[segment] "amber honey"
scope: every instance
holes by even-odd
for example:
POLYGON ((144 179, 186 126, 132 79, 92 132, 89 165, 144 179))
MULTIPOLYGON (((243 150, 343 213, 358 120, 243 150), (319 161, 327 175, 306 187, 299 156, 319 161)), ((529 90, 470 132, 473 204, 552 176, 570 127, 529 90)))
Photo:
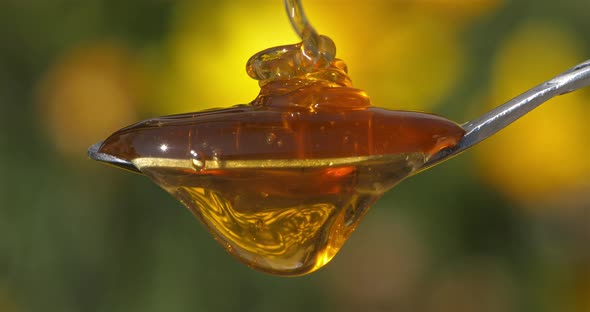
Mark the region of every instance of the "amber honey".
POLYGON ((222 245, 231 253, 250 266, 275 274, 286 275, 298 275, 311 272, 321 267, 335 255, 367 210, 382 194, 424 161, 424 155, 418 153, 381 157, 357 157, 299 161, 295 160, 245 161, 205 161, 205 167, 195 168, 192 162, 169 162, 154 163, 152 158, 138 158, 134 162, 148 176, 188 207, 208 228, 222 245))
POLYGON ((391 111, 370 107, 330 112, 293 109, 289 111, 251 105, 221 110, 152 119, 120 131, 106 141, 100 151, 131 161, 144 173, 188 207, 207 227, 216 238, 228 251, 251 267, 271 273, 285 275, 299 275, 312 272, 325 264, 335 255, 369 207, 385 192, 422 165, 433 154, 443 148, 454 145, 463 134, 463 130, 455 124, 438 116, 412 112, 391 111))
POLYGON ((299 44, 265 50, 252 57, 247 66, 248 74, 260 81, 261 91, 258 97, 249 104, 229 108, 150 119, 116 132, 103 143, 99 151, 131 162, 143 173, 189 208, 205 225, 226 250, 252 268, 279 275, 300 275, 312 272, 326 264, 338 251, 371 205, 386 191, 421 167, 434 153, 457 144, 465 131, 453 122, 435 115, 414 112, 385 110, 371 106, 368 96, 361 90, 353 88, 344 62, 330 57, 313 60, 302 57, 304 46, 299 44))

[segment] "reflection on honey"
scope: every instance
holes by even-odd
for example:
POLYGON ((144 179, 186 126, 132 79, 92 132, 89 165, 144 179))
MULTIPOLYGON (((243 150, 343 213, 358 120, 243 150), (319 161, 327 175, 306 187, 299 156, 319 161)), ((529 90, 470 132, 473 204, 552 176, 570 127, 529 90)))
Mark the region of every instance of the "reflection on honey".
POLYGON ((153 168, 154 159, 138 158, 134 162, 145 174, 183 203, 206 225, 217 240, 231 253, 250 266, 271 273, 285 275, 299 275, 311 272, 323 266, 336 254, 367 210, 381 194, 424 162, 424 154, 417 153, 384 157, 361 157, 346 159, 346 164, 338 159, 328 159, 312 162, 283 161, 279 160, 271 161, 261 168, 238 168, 249 166, 248 162, 219 162, 213 166, 225 169, 205 169, 199 170, 189 167, 183 168, 181 163, 161 158, 153 168))
MULTIPOLYGON (((145 174, 189 208, 204 224, 225 249, 252 268, 279 275, 300 275, 312 272, 326 264, 340 249, 369 207, 386 191, 419 168, 436 152, 456 144, 465 132, 460 126, 439 116, 415 112, 393 111, 372 107, 365 91, 353 88, 345 63, 320 52, 318 58, 308 58, 303 44, 266 49, 252 57, 247 66, 248 74, 260 81, 261 91, 258 97, 248 105, 151 119, 118 131, 104 142, 99 151, 131 162, 145 174)), ((329 37, 322 37, 322 47, 330 47, 329 37)))

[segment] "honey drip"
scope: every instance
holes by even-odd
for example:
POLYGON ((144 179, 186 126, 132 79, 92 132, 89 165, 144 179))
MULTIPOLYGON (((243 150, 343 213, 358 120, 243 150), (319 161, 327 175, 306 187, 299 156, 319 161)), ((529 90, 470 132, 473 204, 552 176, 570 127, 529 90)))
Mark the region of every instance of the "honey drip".
POLYGON ((452 121, 433 115, 413 112, 385 110, 371 106, 368 96, 361 90, 353 88, 344 62, 335 58, 335 46, 329 38, 317 35, 304 19, 299 30, 303 43, 267 49, 254 55, 247 63, 247 74, 260 81, 261 91, 257 98, 249 104, 229 108, 150 119, 120 130, 104 141, 99 151, 131 162, 156 183, 183 203, 204 223, 215 238, 227 251, 252 268, 274 274, 289 276, 308 274, 325 265, 340 249, 370 206, 385 192, 418 169, 436 152, 456 144, 464 133, 463 129, 452 121))

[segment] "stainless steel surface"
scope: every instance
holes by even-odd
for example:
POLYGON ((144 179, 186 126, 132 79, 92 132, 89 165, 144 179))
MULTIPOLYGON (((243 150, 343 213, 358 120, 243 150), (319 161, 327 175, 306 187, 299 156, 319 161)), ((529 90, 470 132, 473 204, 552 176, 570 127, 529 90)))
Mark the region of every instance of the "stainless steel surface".
POLYGON ((131 162, 121 159, 111 155, 99 152, 99 149, 103 142, 101 141, 93 145, 88 149, 88 156, 92 159, 98 161, 126 170, 138 173, 142 173, 131 162))
MULTIPOLYGON (((491 136, 526 114, 543 103, 556 96, 571 92, 586 86, 590 85, 590 60, 576 66, 560 75, 533 88, 527 91, 478 118, 461 125, 466 131, 465 135, 456 146, 441 151, 433 156, 420 170, 424 170, 452 157, 460 153, 491 136)), ((127 170, 139 173, 141 172, 130 162, 107 154, 98 152, 102 142, 99 142, 89 147, 88 154, 90 158, 127 170)))

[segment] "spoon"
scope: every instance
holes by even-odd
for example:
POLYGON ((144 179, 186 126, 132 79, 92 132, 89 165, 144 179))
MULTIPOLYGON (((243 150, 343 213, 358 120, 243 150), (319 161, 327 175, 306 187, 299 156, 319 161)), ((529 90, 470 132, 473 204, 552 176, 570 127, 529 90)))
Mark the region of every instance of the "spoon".
MULTIPOLYGON (((465 130, 465 134, 458 143, 452 147, 444 149, 435 154, 417 170, 421 171, 427 169, 455 156, 493 135, 542 104, 554 97, 578 90, 590 84, 590 59, 559 75, 528 90, 505 103, 477 118, 460 125, 465 130)), ((123 169, 141 174, 138 168, 130 161, 121 159, 111 155, 99 152, 102 141, 92 145, 88 150, 88 156, 92 159, 123 169)))

